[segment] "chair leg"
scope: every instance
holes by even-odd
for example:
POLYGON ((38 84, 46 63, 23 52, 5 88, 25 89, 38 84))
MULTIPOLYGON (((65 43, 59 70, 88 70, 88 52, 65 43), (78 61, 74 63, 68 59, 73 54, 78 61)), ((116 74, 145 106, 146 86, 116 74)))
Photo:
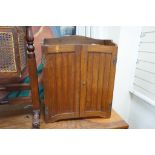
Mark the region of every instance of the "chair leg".
POLYGON ((39 128, 40 126, 40 120, 39 122, 40 116, 40 102, 38 86, 38 81, 37 68, 35 56, 34 50, 35 50, 33 43, 34 39, 31 27, 29 26, 27 26, 26 33, 27 48, 28 52, 27 51, 28 59, 28 66, 30 81, 31 91, 32 101, 33 113, 33 117, 32 128, 39 128))
POLYGON ((33 110, 33 114, 32 127, 34 129, 39 129, 40 127, 40 110, 33 110))

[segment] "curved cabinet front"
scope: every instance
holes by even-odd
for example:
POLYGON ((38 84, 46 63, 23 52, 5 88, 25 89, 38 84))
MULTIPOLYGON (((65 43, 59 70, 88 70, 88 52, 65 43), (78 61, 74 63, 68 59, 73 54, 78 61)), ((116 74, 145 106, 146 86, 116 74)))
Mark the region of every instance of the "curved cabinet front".
POLYGON ((44 99, 45 105, 45 114, 46 122, 53 122, 58 120, 69 119, 73 118, 94 117, 98 116, 107 118, 110 117, 111 111, 113 91, 115 72, 115 65, 117 53, 117 46, 93 45, 74 45, 62 44, 60 45, 50 45, 42 46, 45 57, 45 62, 43 70, 43 75, 44 93, 45 95, 44 99))

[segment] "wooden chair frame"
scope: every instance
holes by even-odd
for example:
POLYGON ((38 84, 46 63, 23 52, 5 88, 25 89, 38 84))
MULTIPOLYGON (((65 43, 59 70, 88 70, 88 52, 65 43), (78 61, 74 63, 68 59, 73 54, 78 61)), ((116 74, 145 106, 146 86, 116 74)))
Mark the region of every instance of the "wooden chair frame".
POLYGON ((5 84, 2 86, 0 86, 0 91, 7 91, 24 90, 31 90, 31 96, 29 97, 20 97, 13 99, 8 100, 4 100, 0 101, 0 105, 9 104, 17 104, 28 103, 32 103, 33 113, 32 128, 40 128, 40 102, 38 86, 37 66, 36 63, 35 54, 34 52, 35 48, 33 44, 34 44, 34 37, 33 35, 31 26, 26 26, 26 33, 27 51, 27 55, 28 61, 27 59, 29 75, 30 79, 30 84, 14 83, 5 84))

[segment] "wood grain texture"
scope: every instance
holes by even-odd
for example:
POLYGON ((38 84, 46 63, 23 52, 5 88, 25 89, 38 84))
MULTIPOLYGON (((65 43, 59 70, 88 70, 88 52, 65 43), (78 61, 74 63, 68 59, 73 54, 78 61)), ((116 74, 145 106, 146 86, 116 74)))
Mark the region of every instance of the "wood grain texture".
POLYGON ((98 73, 99 71, 98 78, 98 92, 97 96, 98 94, 97 99, 97 110, 99 110, 103 108, 102 105, 102 98, 103 96, 102 95, 103 91, 104 77, 105 74, 104 74, 106 62, 105 61, 106 57, 105 59, 105 54, 104 53, 100 55, 99 60, 99 69, 98 73))
POLYGON ((103 92, 102 97, 102 108, 104 112, 109 111, 108 102, 107 100, 108 96, 108 91, 109 85, 110 81, 109 83, 110 75, 110 71, 111 59, 111 55, 107 54, 105 56, 105 62, 106 66, 105 64, 104 75, 103 88, 102 92, 103 90, 102 94, 103 92))
POLYGON ((92 64, 93 60, 93 54, 89 54, 88 56, 87 69, 87 84, 86 99, 85 106, 85 110, 90 111, 91 109, 92 95, 92 90, 91 92, 92 86, 92 82, 93 78, 92 74, 93 62, 92 64))
MULTIPOLYGON (((79 47, 76 47, 74 51, 70 52, 69 53, 65 51, 61 53, 61 52, 50 53, 47 51, 45 55, 47 65, 44 66, 44 75, 42 75, 46 78, 43 78, 45 91, 45 103, 47 111, 46 121, 48 122, 49 120, 53 121, 64 118, 72 118, 77 117, 78 114, 79 116, 79 101, 80 81, 79 83, 80 77, 80 56, 79 47)), ((48 51, 48 48, 44 49, 48 51)))
POLYGON ((29 90, 30 88, 30 84, 24 83, 20 83, 18 84, 8 84, 4 86, 0 86, 0 91, 9 91, 22 90, 29 90))
MULTIPOLYGON (((129 127, 127 123, 113 110, 112 111, 111 118, 108 119, 98 118, 83 119, 69 120, 62 121, 51 123, 45 123, 44 119, 44 115, 42 112, 40 123, 40 128, 43 129, 126 129, 129 127)), ((28 113, 26 114, 22 113, 24 114, 17 115, 4 117, 0 117, 0 129, 31 129, 32 117, 32 115, 28 113)))
POLYGON ((28 96, 29 97, 20 97, 11 99, 7 100, 9 99, 0 101, 0 103, 1 105, 6 104, 12 105, 17 104, 31 103, 32 103, 32 98, 28 96))
POLYGON ((110 117, 111 111, 113 91, 113 87, 115 74, 115 59, 117 55, 117 46, 111 42, 92 39, 90 38, 75 36, 66 37, 51 39, 45 39, 42 48, 45 55, 46 61, 44 69, 49 68, 49 73, 45 73, 43 77, 44 81, 45 97, 46 112, 48 120, 48 122, 57 120, 70 118, 89 117, 98 116, 106 118, 110 117), (53 66, 53 72, 50 66, 53 66), (53 101, 52 98, 57 98, 53 101))
POLYGON ((30 80, 31 94, 32 102, 33 112, 33 116, 32 127, 35 128, 39 128, 40 124, 39 120, 40 112, 40 102, 39 91, 38 82, 37 67, 36 63, 35 54, 34 52, 35 48, 33 44, 34 44, 34 37, 33 35, 31 26, 27 26, 26 29, 26 34, 27 50, 28 51, 27 54, 28 59, 27 61, 28 65, 28 69, 30 80))
POLYGON ((110 109, 112 100, 109 100, 112 98, 112 94, 109 93, 113 93, 113 89, 112 85, 110 88, 110 83, 112 84, 114 80, 114 71, 113 59, 112 50, 111 53, 107 53, 103 51, 99 53, 95 52, 88 52, 87 61, 87 67, 86 65, 87 71, 85 72, 86 76, 86 100, 87 101, 83 102, 83 110, 82 112, 84 117, 89 116, 93 116, 110 117, 110 109))
POLYGON ((88 55, 87 50, 87 46, 83 46, 81 52, 81 78, 80 85, 81 83, 80 96, 80 101, 79 105, 80 103, 80 108, 79 113, 80 111, 80 117, 83 117, 85 115, 84 111, 85 111, 86 95, 86 86, 87 74, 86 76, 87 68, 87 53, 88 55))
POLYGON ((45 38, 44 40, 44 44, 49 45, 56 45, 60 44, 58 45, 64 44, 62 45, 66 44, 73 45, 71 44, 78 45, 82 45, 80 44, 86 45, 90 44, 89 45, 93 44, 110 46, 110 47, 112 46, 116 46, 116 44, 111 41, 113 40, 105 40, 95 39, 83 36, 74 35, 72 36, 65 36, 58 38, 45 38))

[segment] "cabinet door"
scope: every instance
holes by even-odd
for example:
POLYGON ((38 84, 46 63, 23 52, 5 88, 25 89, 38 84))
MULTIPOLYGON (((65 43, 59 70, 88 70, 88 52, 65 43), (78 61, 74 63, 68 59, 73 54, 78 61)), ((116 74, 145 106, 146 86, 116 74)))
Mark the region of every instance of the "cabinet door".
POLYGON ((55 121, 61 119, 72 118, 79 117, 79 107, 80 77, 80 46, 66 45, 62 45, 58 46, 52 46, 46 47, 45 51, 45 61, 46 59, 44 70, 44 80, 45 100, 44 98, 46 109, 46 121, 50 120, 51 121, 55 121))
POLYGON ((110 116, 112 100, 115 70, 115 63, 114 61, 116 57, 116 47, 109 46, 103 46, 96 45, 92 46, 84 46, 83 50, 81 54, 81 79, 80 110, 80 115, 81 117, 94 116, 99 116, 108 117, 110 116))

